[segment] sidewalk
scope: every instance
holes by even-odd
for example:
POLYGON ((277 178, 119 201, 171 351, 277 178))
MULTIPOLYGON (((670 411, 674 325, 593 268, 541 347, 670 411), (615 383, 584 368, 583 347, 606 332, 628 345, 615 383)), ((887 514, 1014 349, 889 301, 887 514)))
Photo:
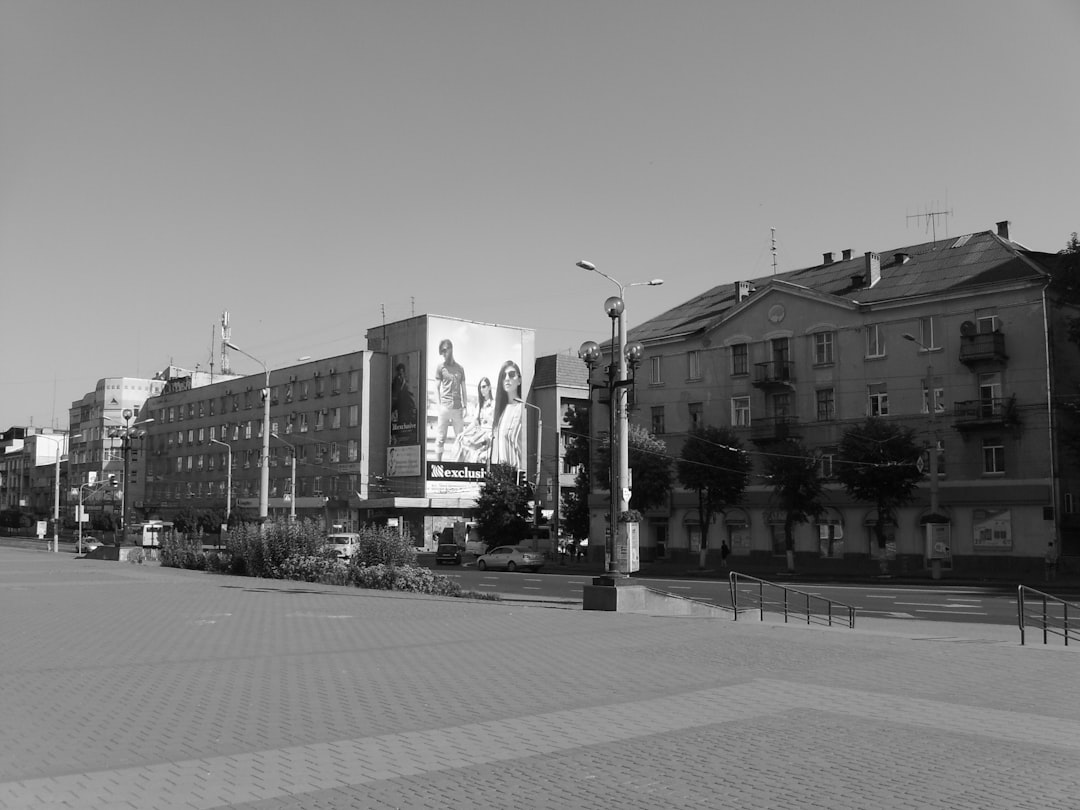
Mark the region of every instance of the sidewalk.
POLYGON ((659 617, 558 609, 516 602, 477 602, 223 576, 0 547, 0 717, 0 808, 238 808, 260 810, 351 808, 803 808, 1074 808, 1080 771, 1080 704, 1066 698, 1080 662, 1073 647, 1020 646, 1015 628, 868 619, 855 631, 770 623, 659 617))

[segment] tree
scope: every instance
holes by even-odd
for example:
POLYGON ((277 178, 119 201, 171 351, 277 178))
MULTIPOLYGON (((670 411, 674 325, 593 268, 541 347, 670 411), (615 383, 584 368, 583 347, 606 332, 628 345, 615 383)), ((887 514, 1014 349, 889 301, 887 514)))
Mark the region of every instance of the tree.
POLYGON ((530 515, 528 488, 518 484, 518 471, 514 466, 503 464, 492 464, 477 498, 475 511, 478 533, 488 548, 502 544, 510 545, 520 543, 527 535, 530 515))
POLYGON ((765 468, 774 490, 774 497, 785 516, 784 532, 788 571, 794 571, 794 546, 793 529, 796 524, 805 523, 823 514, 823 480, 819 474, 819 460, 809 453, 801 443, 793 439, 787 439, 767 458, 765 468))
POLYGON ((836 476, 850 496, 858 500, 873 503, 876 508, 875 534, 881 555, 881 572, 887 572, 888 564, 885 554, 886 539, 885 526, 887 521, 895 521, 895 509, 913 500, 914 488, 923 476, 916 463, 924 449, 915 441, 913 429, 895 425, 878 418, 869 418, 864 422, 849 429, 843 436, 838 452, 840 463, 836 468, 836 476))
MULTIPOLYGON (((629 467, 631 471, 632 489, 629 508, 640 512, 666 504, 672 488, 672 460, 667 451, 667 444, 641 426, 630 423, 628 430, 629 467)), ((604 434, 597 456, 597 482, 605 489, 610 490, 611 449, 609 436, 604 434)))
POLYGON ((677 465, 679 480, 686 489, 696 492, 698 500, 698 513, 701 529, 699 567, 705 567, 708 544, 708 528, 715 513, 740 501, 748 483, 752 465, 748 455, 744 452, 738 439, 729 428, 704 427, 691 432, 685 443, 677 465))
POLYGON ((578 467, 573 489, 563 490, 561 494, 562 509, 560 522, 563 531, 575 539, 580 540, 588 538, 590 519, 588 501, 590 485, 590 471, 589 411, 586 406, 571 404, 567 408, 563 418, 566 427, 562 433, 569 437, 564 456, 564 464, 578 467))

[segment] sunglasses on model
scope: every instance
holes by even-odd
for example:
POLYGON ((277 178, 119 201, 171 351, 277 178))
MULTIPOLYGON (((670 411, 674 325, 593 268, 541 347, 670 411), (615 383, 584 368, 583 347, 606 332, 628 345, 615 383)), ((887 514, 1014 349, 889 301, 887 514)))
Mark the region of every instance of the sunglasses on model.
POLYGON ((514 369, 510 369, 506 371, 506 377, 510 379, 518 379, 519 375, 518 371, 514 369))

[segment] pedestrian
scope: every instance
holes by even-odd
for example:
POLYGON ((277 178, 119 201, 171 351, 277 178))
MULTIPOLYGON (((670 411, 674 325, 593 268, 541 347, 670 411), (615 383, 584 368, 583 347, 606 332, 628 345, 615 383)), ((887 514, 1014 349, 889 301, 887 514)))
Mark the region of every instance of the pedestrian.
POLYGON ((570 562, 576 562, 578 554, 579 541, 576 538, 570 541, 569 548, 569 556, 570 562))
POLYGON ((721 547, 720 552, 722 564, 723 567, 727 567, 727 559, 730 553, 730 549, 726 542, 727 541, 723 541, 721 547))
POLYGON ((1056 575, 1056 571, 1058 560, 1058 554, 1053 539, 1048 542, 1047 550, 1044 559, 1045 563, 1044 580, 1048 582, 1054 581, 1056 575))
POLYGON ((584 559, 586 555, 586 551, 584 545, 579 542, 577 545, 577 558, 579 562, 584 559))

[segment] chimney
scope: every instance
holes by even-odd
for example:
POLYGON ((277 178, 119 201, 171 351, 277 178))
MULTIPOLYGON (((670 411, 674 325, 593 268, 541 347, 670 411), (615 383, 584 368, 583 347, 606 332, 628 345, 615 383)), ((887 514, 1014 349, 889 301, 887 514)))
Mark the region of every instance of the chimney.
POLYGON ((853 251, 850 249, 845 249, 842 253, 842 260, 847 261, 851 260, 853 251))
POLYGON ((1009 229, 1010 223, 1007 219, 996 223, 997 231, 997 235, 1003 239, 1008 240, 1010 239, 1009 234, 1009 229))
POLYGON ((872 288, 880 279, 881 275, 880 256, 874 252, 869 251, 864 254, 865 264, 864 285, 872 288))
POLYGON ((747 299, 754 290, 749 281, 735 281, 735 295, 737 304, 747 299))
POLYGON ((823 265, 831 265, 835 260, 835 254, 832 252, 825 252, 823 255, 823 265))

